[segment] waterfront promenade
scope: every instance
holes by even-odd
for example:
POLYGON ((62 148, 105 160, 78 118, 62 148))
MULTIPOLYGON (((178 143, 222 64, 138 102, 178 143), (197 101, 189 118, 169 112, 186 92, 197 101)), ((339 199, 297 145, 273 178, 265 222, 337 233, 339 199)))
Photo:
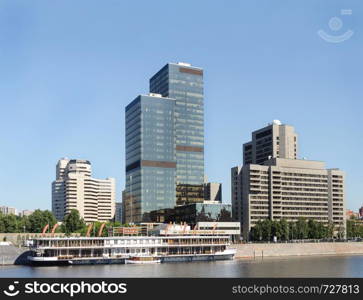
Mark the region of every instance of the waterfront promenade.
POLYGON ((363 254, 363 242, 313 242, 309 243, 261 243, 239 244, 232 246, 237 248, 236 258, 243 259, 250 259, 266 257, 274 257, 297 256, 305 256, 328 255, 340 255, 363 254))

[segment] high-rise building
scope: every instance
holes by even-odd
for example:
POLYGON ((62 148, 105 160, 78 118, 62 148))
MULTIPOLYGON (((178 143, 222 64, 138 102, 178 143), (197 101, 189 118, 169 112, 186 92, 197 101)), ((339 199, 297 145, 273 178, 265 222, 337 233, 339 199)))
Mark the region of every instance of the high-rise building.
POLYGON ((273 157, 292 159, 297 159, 298 144, 297 135, 292 126, 283 124, 278 120, 274 120, 271 124, 261 129, 257 130, 252 133, 252 139, 250 142, 243 144, 243 164, 263 164, 263 162, 273 157))
POLYGON ((231 193, 232 215, 232 219, 235 221, 239 221, 242 223, 243 219, 242 218, 242 194, 241 190, 242 186, 242 175, 241 177, 242 166, 236 166, 231 169, 231 193))
POLYGON ((125 222, 140 222, 149 220, 149 213, 156 210, 172 208, 176 205, 203 202, 204 198, 204 129, 203 86, 203 70, 184 63, 170 63, 165 66, 150 79, 150 95, 140 95, 126 107, 126 179, 124 208, 125 222))
POLYGON ((222 202, 222 185, 221 183, 211 182, 207 182, 209 183, 204 183, 204 200, 211 201, 215 201, 222 202))
POLYGON ((126 183, 124 199, 125 203, 125 223, 148 221, 148 212, 164 208, 172 208, 175 204, 175 181, 176 173, 174 118, 175 100, 156 94, 152 94, 146 95, 140 95, 126 107, 126 183))
POLYGON ((115 178, 97 179, 91 177, 92 170, 90 161, 84 160, 63 158, 59 160, 56 169, 56 179, 52 184, 52 211, 58 221, 63 221, 64 217, 73 209, 77 209, 82 217, 86 222, 101 221, 106 221, 110 220, 114 217, 115 209, 115 178))
POLYGON ((167 97, 175 99, 174 119, 175 127, 176 172, 176 203, 179 205, 199 202, 203 202, 204 162, 204 105, 203 82, 203 70, 186 63, 168 63, 150 79, 150 93, 160 93, 163 97, 167 97))
POLYGON ((231 173, 231 184, 232 216, 234 220, 241 222, 244 239, 248 239, 250 230, 258 220, 268 219, 275 220, 285 219, 289 221, 296 221, 301 217, 318 221, 326 224, 330 223, 334 224, 336 233, 346 232, 345 215, 345 194, 344 190, 345 180, 344 172, 337 169, 326 169, 324 162, 296 159, 297 138, 292 127, 275 123, 253 133, 252 148, 252 155, 246 156, 246 151, 244 146, 244 165, 232 168, 231 173))

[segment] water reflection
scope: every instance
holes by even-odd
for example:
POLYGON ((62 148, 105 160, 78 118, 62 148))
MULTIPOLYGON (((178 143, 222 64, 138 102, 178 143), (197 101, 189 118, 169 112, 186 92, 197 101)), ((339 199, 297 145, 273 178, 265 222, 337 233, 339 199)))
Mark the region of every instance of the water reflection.
POLYGON ((153 265, 104 265, 82 266, 46 267, 10 266, 0 267, 0 277, 120 277, 118 278, 127 277, 363 277, 363 255, 357 255, 355 256, 328 256, 277 258, 268 258, 263 260, 243 260, 208 262, 178 263, 168 263, 153 265))

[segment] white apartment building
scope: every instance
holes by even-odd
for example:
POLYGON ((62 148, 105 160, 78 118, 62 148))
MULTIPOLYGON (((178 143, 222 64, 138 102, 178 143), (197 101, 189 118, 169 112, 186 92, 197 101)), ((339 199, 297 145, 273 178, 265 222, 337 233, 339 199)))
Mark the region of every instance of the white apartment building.
POLYGON ((113 218, 115 213, 115 178, 97 179, 91 177, 92 171, 90 162, 86 160, 70 159, 64 158, 59 160, 56 169, 56 179, 52 184, 52 210, 58 221, 63 221, 64 217, 73 209, 77 209, 82 217, 86 222, 103 221, 107 221, 113 218))

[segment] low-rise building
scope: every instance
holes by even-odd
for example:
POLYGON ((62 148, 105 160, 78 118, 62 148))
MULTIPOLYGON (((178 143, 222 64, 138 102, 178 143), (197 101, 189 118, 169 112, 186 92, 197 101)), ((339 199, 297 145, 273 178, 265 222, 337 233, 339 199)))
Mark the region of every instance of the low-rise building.
POLYGON ((219 201, 205 201, 202 203, 194 203, 185 205, 177 206, 171 209, 163 209, 151 212, 150 215, 151 222, 170 223, 168 222, 182 223, 186 222, 188 224, 195 226, 199 222, 228 222, 232 221, 232 216, 231 205, 218 202, 219 201))
POLYGON ((29 216, 35 211, 33 210, 22 210, 19 214, 19 216, 29 216))

